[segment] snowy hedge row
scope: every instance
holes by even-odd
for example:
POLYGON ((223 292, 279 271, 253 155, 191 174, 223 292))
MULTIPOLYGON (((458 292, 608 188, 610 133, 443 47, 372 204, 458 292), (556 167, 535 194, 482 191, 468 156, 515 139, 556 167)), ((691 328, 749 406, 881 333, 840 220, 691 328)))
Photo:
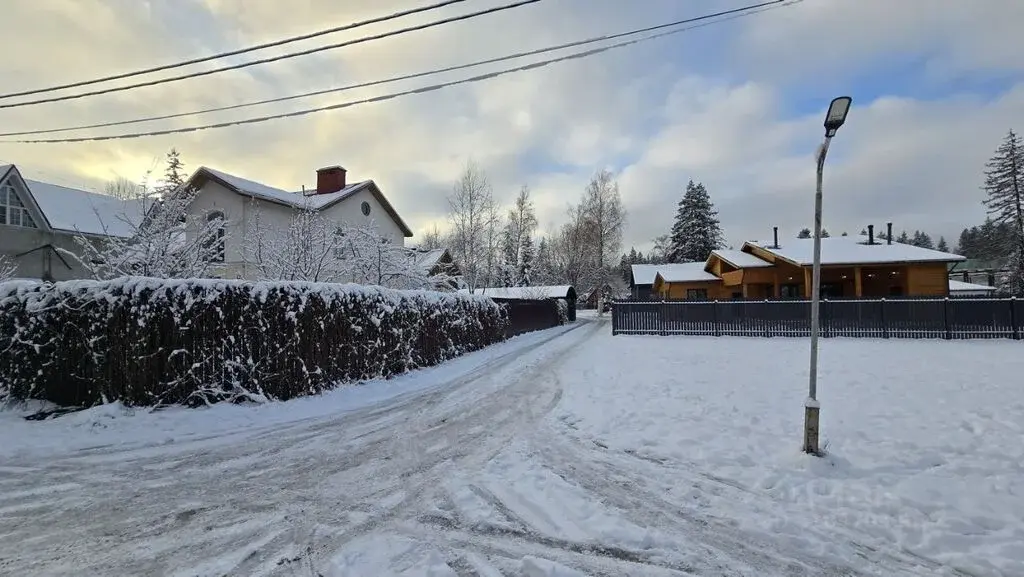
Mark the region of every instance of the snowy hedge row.
POLYGON ((0 284, 0 397, 47 400, 63 406, 85 406, 117 400, 130 405, 199 404, 229 400, 284 399, 321 392, 340 383, 395 375, 416 368, 435 364, 505 339, 508 315, 490 299, 468 295, 311 283, 262 283, 210 280, 166 280, 134 277, 105 281, 72 281, 46 285, 17 281, 0 284))

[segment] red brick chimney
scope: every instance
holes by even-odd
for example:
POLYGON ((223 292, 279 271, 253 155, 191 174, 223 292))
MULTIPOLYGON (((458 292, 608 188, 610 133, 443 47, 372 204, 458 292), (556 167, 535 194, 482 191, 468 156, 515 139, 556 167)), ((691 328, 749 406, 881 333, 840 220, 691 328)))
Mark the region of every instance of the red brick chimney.
POLYGON ((327 194, 340 191, 346 187, 346 170, 340 166, 323 167, 317 170, 317 181, 316 194, 327 194))

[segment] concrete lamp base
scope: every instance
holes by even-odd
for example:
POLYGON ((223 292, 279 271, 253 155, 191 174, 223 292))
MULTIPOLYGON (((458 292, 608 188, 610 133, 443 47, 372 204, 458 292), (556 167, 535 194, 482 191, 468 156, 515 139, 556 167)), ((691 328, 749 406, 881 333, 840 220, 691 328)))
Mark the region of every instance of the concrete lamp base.
POLYGON ((820 403, 814 399, 808 398, 805 403, 804 450, 805 453, 821 456, 819 448, 819 427, 820 403))

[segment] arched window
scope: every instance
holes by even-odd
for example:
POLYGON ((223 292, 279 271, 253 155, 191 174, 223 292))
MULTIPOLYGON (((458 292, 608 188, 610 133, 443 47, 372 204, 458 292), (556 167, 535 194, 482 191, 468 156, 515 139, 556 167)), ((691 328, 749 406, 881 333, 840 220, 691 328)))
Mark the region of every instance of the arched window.
POLYGON ((205 244, 207 257, 210 262, 225 262, 225 220, 224 213, 220 211, 214 211, 207 214, 207 226, 204 232, 207 236, 207 241, 205 244))

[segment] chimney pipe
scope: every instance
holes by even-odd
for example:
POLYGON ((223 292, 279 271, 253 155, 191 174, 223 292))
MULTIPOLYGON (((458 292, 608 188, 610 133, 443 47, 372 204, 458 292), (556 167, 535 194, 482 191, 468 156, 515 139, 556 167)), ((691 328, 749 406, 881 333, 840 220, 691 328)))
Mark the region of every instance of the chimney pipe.
POLYGON ((317 181, 316 194, 328 194, 340 191, 346 187, 346 170, 340 166, 323 167, 317 170, 317 181))
POLYGON ((773 247, 771 248, 777 249, 779 248, 778 233, 778 227, 776 226, 774 227, 773 228, 773 247))
POLYGON ((892 243, 892 229, 893 223, 888 221, 887 226, 887 244, 891 245, 892 243))
POLYGON ((874 226, 872 225, 868 225, 867 230, 868 228, 868 244, 873 246, 874 242, 874 226))

